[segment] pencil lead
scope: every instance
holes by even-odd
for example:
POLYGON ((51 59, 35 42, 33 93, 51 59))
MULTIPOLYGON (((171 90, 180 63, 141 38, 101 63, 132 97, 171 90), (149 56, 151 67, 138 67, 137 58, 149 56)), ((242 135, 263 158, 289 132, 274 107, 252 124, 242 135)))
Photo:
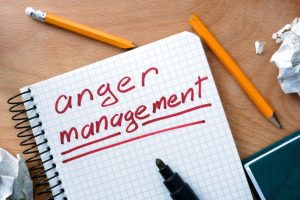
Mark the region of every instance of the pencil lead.
POLYGON ((268 119, 279 128, 281 129, 282 127, 279 120, 278 119, 275 112, 273 112, 273 115, 268 119))
POLYGON ((161 159, 157 158, 156 160, 156 164, 157 166, 160 170, 163 169, 166 165, 165 164, 161 159))

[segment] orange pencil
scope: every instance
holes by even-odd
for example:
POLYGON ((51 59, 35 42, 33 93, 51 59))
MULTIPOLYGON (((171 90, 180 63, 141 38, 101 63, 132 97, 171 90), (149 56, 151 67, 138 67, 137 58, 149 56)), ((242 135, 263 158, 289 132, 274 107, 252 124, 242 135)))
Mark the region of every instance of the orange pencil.
POLYGON ((207 44, 210 48, 215 54, 229 72, 236 80, 239 84, 262 113, 262 114, 278 127, 281 128, 281 125, 273 109, 266 101, 253 84, 242 71, 237 64, 226 51, 216 39, 209 31, 205 25, 200 20, 197 15, 193 15, 189 20, 190 25, 193 27, 198 34, 207 44))
POLYGON ((94 28, 83 25, 50 13, 47 13, 40 10, 35 10, 31 7, 27 7, 25 12, 29 16, 37 20, 68 30, 88 37, 120 48, 126 49, 130 49, 135 47, 132 41, 104 32, 94 28))

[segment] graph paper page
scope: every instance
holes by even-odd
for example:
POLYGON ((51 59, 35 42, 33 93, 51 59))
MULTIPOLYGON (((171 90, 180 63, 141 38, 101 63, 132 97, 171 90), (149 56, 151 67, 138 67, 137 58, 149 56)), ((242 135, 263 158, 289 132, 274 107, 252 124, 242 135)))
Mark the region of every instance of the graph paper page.
POLYGON ((40 117, 45 134, 54 159, 64 193, 68 200, 86 199, 93 200, 122 200, 126 199, 135 200, 157 200, 170 199, 169 193, 163 184, 163 180, 155 164, 155 159, 160 158, 182 177, 191 187, 200 199, 252 199, 251 195, 227 121, 200 39, 192 33, 183 32, 158 41, 107 59, 95 63, 33 85, 29 86, 40 117))

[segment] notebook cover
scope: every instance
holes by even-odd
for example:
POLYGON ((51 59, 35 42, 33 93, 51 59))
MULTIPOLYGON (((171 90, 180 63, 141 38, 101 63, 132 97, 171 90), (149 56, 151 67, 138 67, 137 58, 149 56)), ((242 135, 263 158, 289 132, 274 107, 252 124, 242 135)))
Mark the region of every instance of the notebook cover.
MULTIPOLYGON (((269 152, 269 154, 255 161, 251 164, 249 164, 250 169, 254 176, 257 183, 266 199, 300 199, 300 136, 300 130, 270 145, 256 153, 243 160, 244 169, 246 164, 265 154, 269 152), (293 141, 279 148, 279 146, 291 140, 293 141), (277 147, 279 149, 274 150, 277 147), (272 153, 270 151, 275 150, 272 153)), ((258 194, 259 192, 255 189, 253 181, 250 178, 248 173, 246 171, 246 174, 251 186, 255 192, 257 197, 261 199, 258 194)))

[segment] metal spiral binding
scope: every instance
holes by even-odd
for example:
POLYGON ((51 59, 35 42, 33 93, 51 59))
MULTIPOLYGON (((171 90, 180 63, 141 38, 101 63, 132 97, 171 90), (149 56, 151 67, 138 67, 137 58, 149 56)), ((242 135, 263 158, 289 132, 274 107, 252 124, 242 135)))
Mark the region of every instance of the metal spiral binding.
MULTIPOLYGON (((39 119, 39 113, 32 117, 21 117, 29 111, 37 109, 36 105, 28 109, 25 108, 24 104, 28 102, 34 102, 34 98, 32 97, 29 99, 22 101, 17 101, 17 97, 18 98, 25 94, 31 94, 30 88, 26 91, 18 94, 10 98, 7 102, 8 104, 12 105, 9 110, 11 112, 15 114, 11 118, 18 123, 15 126, 16 129, 21 131, 17 135, 17 136, 25 139, 19 144, 22 146, 29 147, 23 151, 23 154, 31 154, 32 156, 27 159, 25 163, 37 163, 29 168, 30 173, 33 180, 37 180, 34 186, 37 188, 43 186, 47 188, 37 193, 40 195, 47 195, 47 200, 53 200, 60 195, 64 194, 64 189, 60 189, 60 191, 56 194, 52 194, 51 190, 56 187, 57 187, 63 183, 59 180, 51 188, 48 181, 52 179, 59 176, 59 173, 56 171, 52 177, 47 178, 46 173, 47 172, 56 168, 56 165, 53 161, 53 156, 50 154, 49 159, 41 160, 40 156, 46 153, 51 151, 50 147, 47 144, 48 141, 45 137, 44 141, 37 144, 34 139, 37 137, 44 136, 45 132, 43 129, 39 134, 34 135, 31 130, 32 130, 38 127, 42 127, 42 121, 33 126, 28 125, 29 121, 33 119, 39 119), (37 147, 41 145, 47 145, 46 151, 39 152, 37 147), (52 166, 48 169, 44 169, 43 163, 52 162, 52 166)), ((68 198, 64 197, 64 200, 68 198)))

